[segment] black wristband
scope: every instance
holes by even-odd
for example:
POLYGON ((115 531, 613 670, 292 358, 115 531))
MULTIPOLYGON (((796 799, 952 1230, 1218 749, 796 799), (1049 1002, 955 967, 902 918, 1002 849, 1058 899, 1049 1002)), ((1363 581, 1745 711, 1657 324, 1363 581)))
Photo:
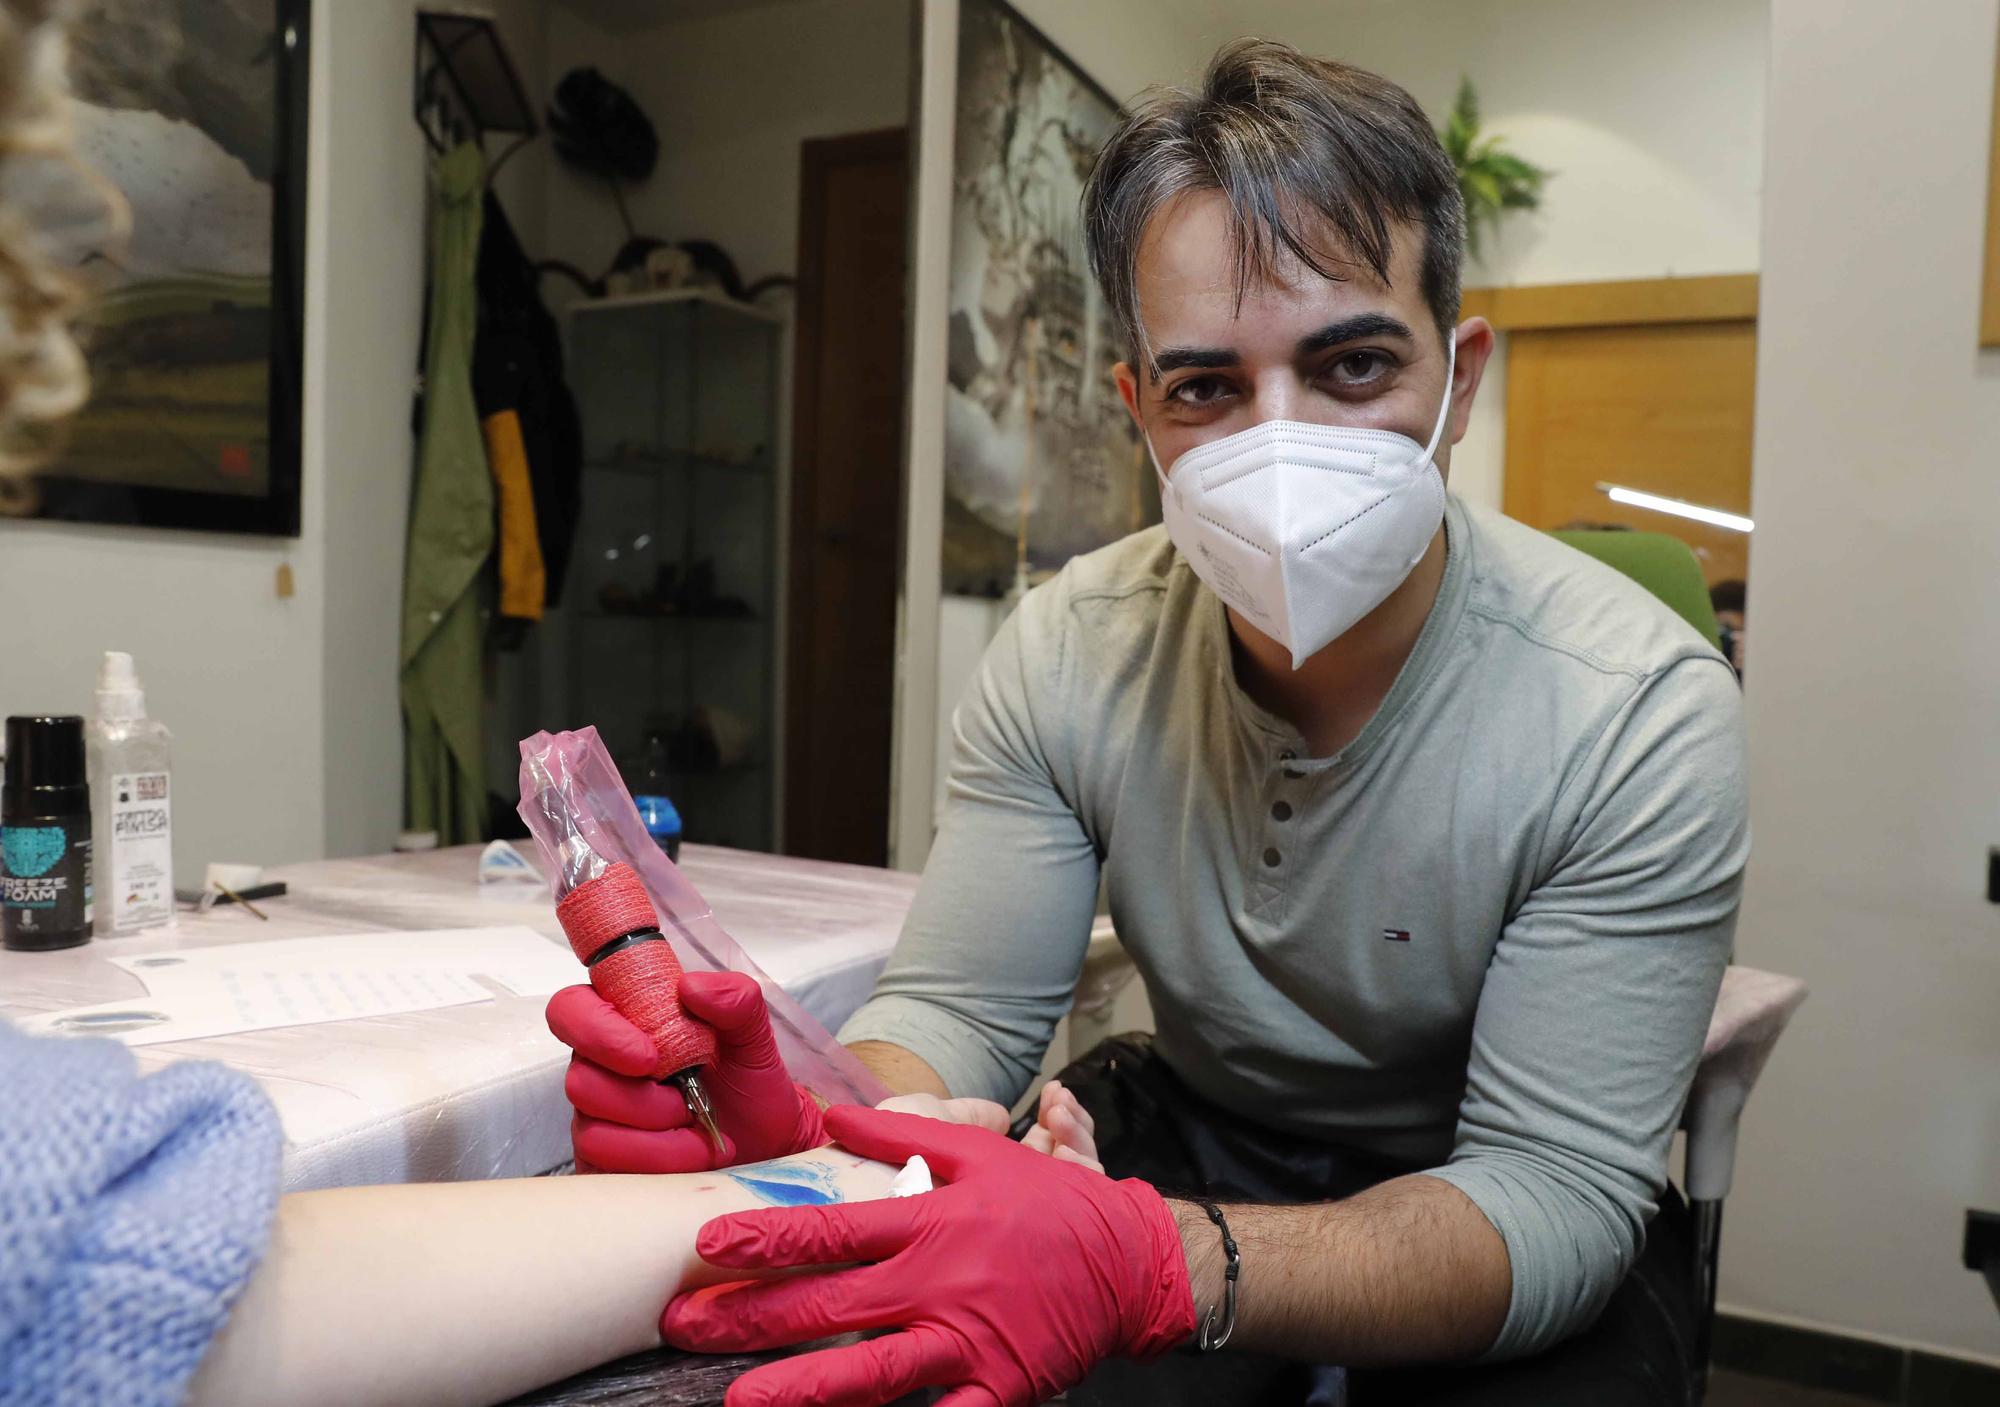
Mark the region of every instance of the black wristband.
POLYGON ((1200 1196, 1191 1196, 1187 1199, 1202 1209, 1221 1234, 1226 1261, 1224 1298, 1220 1306, 1211 1305, 1203 1317, 1195 1345, 1201 1352, 1214 1352, 1223 1348, 1233 1333, 1237 1307, 1237 1285, 1241 1268, 1241 1256, 1222 1212, 1213 1200, 1200 1196), (1217 1326, 1218 1308, 1222 1322, 1217 1326))

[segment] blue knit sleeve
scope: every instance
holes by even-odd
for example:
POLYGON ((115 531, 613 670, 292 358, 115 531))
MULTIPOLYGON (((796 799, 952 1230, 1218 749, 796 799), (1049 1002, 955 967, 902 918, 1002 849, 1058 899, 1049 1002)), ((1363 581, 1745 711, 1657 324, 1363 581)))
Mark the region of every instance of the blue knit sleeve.
POLYGON ((181 1402, 191 1376, 261 1256, 276 1205, 282 1138, 276 1114, 253 1080, 218 1065, 188 1062, 141 1079, 129 1052, 112 1041, 32 1038, 0 1024, 0 1407, 36 1403, 166 1405, 181 1402))

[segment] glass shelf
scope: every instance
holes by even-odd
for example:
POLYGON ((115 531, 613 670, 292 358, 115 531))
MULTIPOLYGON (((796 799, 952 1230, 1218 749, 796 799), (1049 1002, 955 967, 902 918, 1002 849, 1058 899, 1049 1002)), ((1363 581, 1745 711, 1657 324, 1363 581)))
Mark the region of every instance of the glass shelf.
POLYGON ((682 769, 673 771, 672 778, 676 785, 700 784, 712 780, 720 781, 733 777, 768 772, 769 764, 760 760, 703 770, 682 769))
POLYGON ((578 305, 569 321, 570 382, 577 396, 585 444, 576 545, 565 590, 567 623, 538 710, 597 726, 630 781, 643 775, 650 737, 707 709, 730 720, 734 751, 748 750, 749 763, 702 774, 670 772, 689 840, 768 849, 776 840, 775 688, 780 586, 778 543, 779 358, 783 322, 716 300, 654 298, 578 305), (713 610, 723 600, 742 604, 743 615, 713 610))
POLYGON ((706 470, 717 473, 761 477, 772 472, 767 456, 738 460, 686 451, 665 450, 586 460, 583 467, 588 471, 629 475, 650 478, 662 471, 680 471, 706 470))
POLYGON ((690 614, 606 611, 601 609, 576 610, 573 615, 579 620, 602 621, 628 621, 652 624, 671 623, 700 624, 720 624, 761 627, 769 623, 765 618, 752 615, 736 616, 721 614, 690 614))

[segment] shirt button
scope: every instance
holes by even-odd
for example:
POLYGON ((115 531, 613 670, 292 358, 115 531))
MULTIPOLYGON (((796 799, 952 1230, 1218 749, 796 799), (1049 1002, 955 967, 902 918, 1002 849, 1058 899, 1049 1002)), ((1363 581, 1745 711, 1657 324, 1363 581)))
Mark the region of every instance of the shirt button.
POLYGON ((1288 821, 1292 815, 1292 807, 1286 801, 1278 801, 1273 807, 1271 812, 1273 819, 1279 822, 1288 821))
POLYGON ((1263 854, 1263 862, 1267 868, 1276 868, 1281 862, 1282 856, 1276 848, 1267 848, 1263 854))

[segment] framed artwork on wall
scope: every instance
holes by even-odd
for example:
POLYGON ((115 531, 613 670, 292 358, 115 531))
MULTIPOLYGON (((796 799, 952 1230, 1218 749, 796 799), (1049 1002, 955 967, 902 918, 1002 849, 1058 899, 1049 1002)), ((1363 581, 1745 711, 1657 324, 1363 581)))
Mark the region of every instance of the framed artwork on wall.
POLYGON ((127 219, 75 172, 48 162, 24 172, 9 197, 43 205, 65 263, 72 264, 89 297, 79 334, 91 369, 92 396, 35 473, 0 482, 0 515, 294 536, 300 525, 300 444, 309 0, 95 0, 71 36, 71 123, 78 160, 91 176, 118 190, 127 219))
POLYGON ((959 22, 948 343, 943 588, 946 594, 997 597, 1044 578, 1070 558, 1159 520, 1158 489, 1144 448, 1109 374, 1126 350, 1085 264, 1078 203, 1094 158, 1120 117, 1116 101, 1002 0, 962 0, 959 22))

